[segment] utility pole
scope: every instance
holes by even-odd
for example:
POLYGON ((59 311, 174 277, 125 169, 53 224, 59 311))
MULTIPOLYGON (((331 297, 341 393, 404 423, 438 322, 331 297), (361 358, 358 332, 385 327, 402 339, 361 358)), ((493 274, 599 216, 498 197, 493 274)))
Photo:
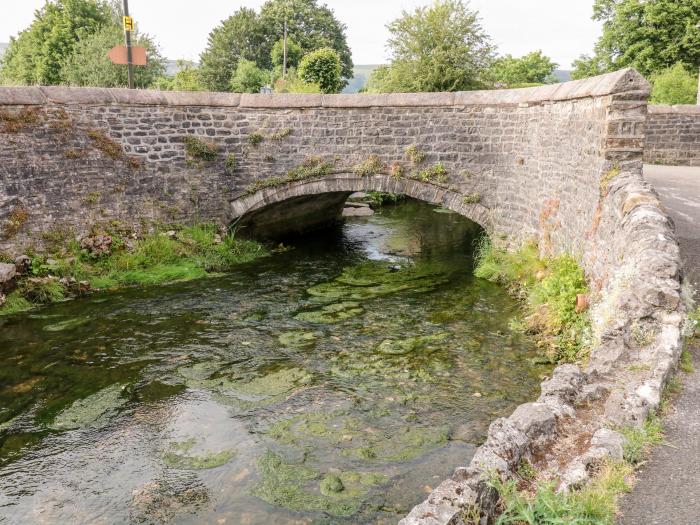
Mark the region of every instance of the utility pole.
POLYGON ((133 21, 129 15, 128 0, 123 0, 123 8, 124 12, 123 21, 127 54, 128 80, 128 89, 134 89, 133 69, 133 65, 131 41, 131 33, 133 30, 133 21))
POLYGON ((287 65, 287 27, 286 12, 285 14, 284 28, 283 47, 283 74, 282 76, 283 80, 286 79, 287 65))

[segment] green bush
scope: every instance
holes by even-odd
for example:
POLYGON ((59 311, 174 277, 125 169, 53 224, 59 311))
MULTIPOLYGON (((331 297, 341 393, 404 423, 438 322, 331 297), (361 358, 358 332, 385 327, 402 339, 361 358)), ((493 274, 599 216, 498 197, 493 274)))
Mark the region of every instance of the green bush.
POLYGON ((262 87, 268 83, 270 78, 269 72, 261 69, 252 61, 244 59, 240 59, 230 82, 231 91, 239 93, 259 93, 262 87))
POLYGON ((697 100, 698 81, 697 68, 694 72, 690 72, 684 68, 683 64, 678 63, 651 77, 651 82, 653 86, 650 101, 655 104, 695 104, 697 100))
POLYGON ((318 84, 322 93, 337 93, 342 87, 342 65, 338 52, 331 48, 327 47, 309 53, 303 57, 299 65, 298 73, 300 79, 307 83, 318 84))
POLYGON ((537 247, 533 244, 528 244, 513 252, 495 248, 486 238, 478 249, 477 256, 477 263, 474 274, 478 277, 505 285, 511 293, 524 301, 526 310, 526 322, 530 331, 537 333, 547 349, 547 355, 553 362, 571 362, 581 360, 585 355, 589 330, 589 320, 586 313, 576 313, 577 295, 587 293, 587 287, 583 271, 571 256, 562 255, 544 260, 540 259, 537 247))

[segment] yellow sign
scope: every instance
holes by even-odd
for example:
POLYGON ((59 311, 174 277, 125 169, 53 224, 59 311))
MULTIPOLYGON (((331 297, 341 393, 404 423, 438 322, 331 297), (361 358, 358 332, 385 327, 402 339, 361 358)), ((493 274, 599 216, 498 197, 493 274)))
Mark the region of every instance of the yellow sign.
POLYGON ((132 17, 128 16, 123 16, 123 25, 124 31, 133 32, 134 30, 134 22, 132 17))

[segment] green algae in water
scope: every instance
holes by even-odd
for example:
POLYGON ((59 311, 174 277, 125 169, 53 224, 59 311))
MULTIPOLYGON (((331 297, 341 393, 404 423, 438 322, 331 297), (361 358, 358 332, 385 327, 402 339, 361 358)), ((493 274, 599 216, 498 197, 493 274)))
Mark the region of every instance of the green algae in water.
POLYGON ((207 452, 199 454, 192 454, 191 452, 197 441, 196 438, 191 438, 182 442, 172 444, 169 450, 163 456, 163 460, 167 467, 184 470, 202 470, 215 468, 224 465, 234 458, 236 454, 235 449, 224 450, 217 452, 207 452))
POLYGON ((295 330, 289 331, 283 333, 278 336, 278 340, 281 345, 291 347, 310 347, 314 345, 318 337, 318 332, 308 331, 295 330))
POLYGON ((336 414, 308 413, 275 423, 268 430, 267 435, 282 444, 293 445, 314 450, 331 445, 344 456, 372 462, 388 462, 405 461, 416 458, 429 451, 444 445, 447 441, 449 433, 447 428, 423 427, 407 424, 385 428, 381 420, 363 420, 357 417, 336 414))
POLYGON ((338 517, 350 516, 358 512, 369 492, 376 486, 387 482, 387 477, 380 474, 349 471, 324 474, 303 464, 286 463, 279 454, 269 451, 258 460, 260 479, 251 491, 253 495, 271 504, 297 511, 320 511, 338 517))
POLYGON ((442 332, 436 334, 421 336, 410 337, 403 339, 387 339, 381 342, 377 348, 378 353, 393 355, 403 355, 419 351, 429 351, 435 348, 435 345, 446 340, 451 334, 442 332))
POLYGON ((84 399, 78 400, 62 411, 47 426, 52 429, 57 430, 77 429, 92 426, 99 426, 105 424, 114 413, 128 401, 122 396, 126 385, 115 384, 101 390, 84 399))
POLYGON ((186 378, 187 386, 194 389, 206 390, 227 398, 242 408, 264 407, 272 404, 298 389, 305 387, 311 383, 313 378, 311 374, 300 368, 284 368, 273 371, 263 370, 259 371, 260 376, 246 380, 242 377, 227 375, 217 375, 224 369, 221 363, 199 363, 195 365, 178 369, 179 373, 186 378))
POLYGON ((434 267, 425 263, 403 267, 397 271, 388 267, 387 262, 377 261, 372 261, 351 266, 344 269, 342 274, 332 281, 318 284, 307 289, 307 293, 316 299, 325 301, 344 300, 365 300, 404 291, 421 292, 428 292, 449 281, 444 273, 436 271, 434 267))
POLYGON ((295 319, 312 323, 329 324, 336 323, 361 314, 365 311, 358 302, 348 301, 327 305, 317 310, 302 312, 296 315, 295 319))

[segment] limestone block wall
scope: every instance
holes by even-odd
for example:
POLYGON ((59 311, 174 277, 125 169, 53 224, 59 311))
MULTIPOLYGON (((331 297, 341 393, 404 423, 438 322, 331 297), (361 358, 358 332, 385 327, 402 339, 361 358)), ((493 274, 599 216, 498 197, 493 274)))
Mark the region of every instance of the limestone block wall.
POLYGON ((650 106, 646 128, 646 142, 644 159, 646 163, 686 166, 700 166, 700 105, 680 105, 674 106, 662 105, 650 106))

